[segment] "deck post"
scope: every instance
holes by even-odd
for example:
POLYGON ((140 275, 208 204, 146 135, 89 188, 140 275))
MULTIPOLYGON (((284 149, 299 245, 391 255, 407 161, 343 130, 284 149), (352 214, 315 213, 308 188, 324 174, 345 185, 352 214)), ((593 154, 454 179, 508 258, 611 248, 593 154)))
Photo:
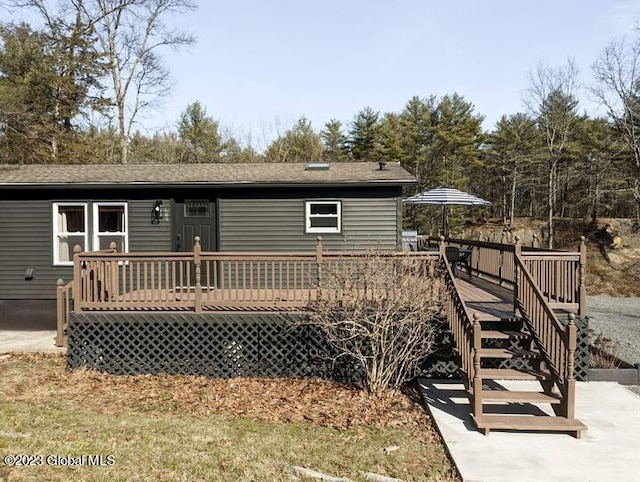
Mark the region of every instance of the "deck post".
POLYGON ((514 308, 518 306, 519 298, 520 271, 519 265, 516 260, 521 254, 522 250, 522 246, 520 237, 516 235, 515 239, 514 254, 513 253, 514 258, 513 262, 514 270, 514 277, 515 277, 513 290, 514 300, 514 308))
POLYGON ((195 284, 194 288, 195 302, 195 313, 202 313, 202 297, 201 274, 201 252, 200 237, 196 236, 194 240, 194 252, 195 284))
POLYGON ((503 279, 503 271, 505 251, 504 246, 507 240, 507 235, 506 228, 503 228, 500 238, 500 245, 497 262, 498 262, 498 282, 501 287, 504 280, 503 279))
MULTIPOLYGON (((112 299, 115 299, 118 291, 117 289, 118 283, 118 261, 110 260, 111 269, 110 278, 110 283, 108 283, 106 289, 108 290, 106 294, 112 299)), ((109 246, 113 254, 117 253, 117 245, 115 242, 111 242, 109 246)))
POLYGON ((577 331, 575 323, 575 314, 570 312, 568 316, 567 337, 567 360, 566 387, 564 397, 564 414, 568 420, 575 418, 575 377, 574 373, 575 367, 575 352, 577 345, 577 331))
MULTIPOLYGON (((322 278, 323 274, 322 271, 323 253, 322 236, 317 236, 316 253, 316 257, 317 279, 317 298, 321 300, 322 278)), ((312 283, 310 283, 309 288, 311 291, 312 287, 312 283)))
POLYGON ((533 236, 532 243, 532 247, 534 248, 538 248, 539 246, 539 242, 538 235, 534 233, 533 236))
POLYGON ((81 246, 76 244, 73 249, 73 288, 74 304, 73 302, 74 309, 74 313, 81 313, 81 304, 83 300, 83 293, 81 288, 82 284, 82 273, 80 259, 80 254, 82 250, 81 246))
POLYGON ((64 328, 66 324, 66 314, 64 295, 64 282, 61 278, 57 280, 56 301, 56 305, 57 313, 56 311, 57 325, 56 342, 56 346, 60 347, 64 347, 64 328))
POLYGON ((445 256, 446 252, 445 248, 446 246, 445 242, 445 238, 442 234, 439 238, 439 251, 440 255, 445 256))
POLYGON ((580 251, 579 272, 579 309, 578 314, 582 317, 586 316, 587 312, 587 308, 586 301, 587 303, 586 281, 586 269, 587 251, 585 241, 585 237, 581 236, 580 246, 579 251, 580 251))

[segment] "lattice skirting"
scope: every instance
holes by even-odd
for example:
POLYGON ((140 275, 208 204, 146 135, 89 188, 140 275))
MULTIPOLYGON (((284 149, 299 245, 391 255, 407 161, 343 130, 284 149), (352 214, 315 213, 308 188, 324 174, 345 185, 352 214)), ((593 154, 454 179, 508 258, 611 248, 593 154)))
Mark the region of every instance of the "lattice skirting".
MULTIPOLYGON (((459 366, 456 362, 455 347, 452 340, 452 336, 444 324, 440 329, 436 339, 436 351, 421 365, 420 377, 439 379, 460 378, 459 366)), ((581 319, 577 317, 575 321, 577 329, 577 347, 575 355, 575 367, 574 376, 577 381, 587 381, 588 377, 590 357, 590 346, 588 318, 581 319)), ((496 360, 490 368, 532 369, 529 360, 513 359, 496 360)), ((509 340, 507 347, 521 349, 526 348, 520 340, 509 340)), ((560 317, 560 322, 567 324, 567 317, 560 317)), ((487 360, 482 363, 492 363, 487 360)), ((508 329, 508 325, 501 328, 508 329)), ((500 325, 493 328, 499 329, 500 325)))
MULTIPOLYGON (((71 314, 68 326, 67 364, 71 370, 82 367, 115 374, 147 374, 162 373, 199 375, 224 378, 235 377, 321 377, 353 383, 362 379, 357 367, 343 358, 339 364, 331 363, 332 349, 316 327, 299 325, 302 314, 278 313, 196 314, 192 313, 134 312, 91 313, 71 314)), ((459 368, 455 361, 455 350, 446 323, 442 323, 437 333, 434 352, 421 365, 418 376, 429 378, 460 378, 459 368)), ((578 335, 578 349, 576 353, 576 380, 587 380, 589 364, 588 320, 577 319, 578 335)), ((501 368, 528 368, 524 360, 504 360, 499 362, 501 368)), ((515 340, 513 347, 521 348, 515 340)))
MULTIPOLYGON (((575 322, 577 330, 577 347, 575 355, 575 379, 578 381, 588 381, 590 358, 591 354, 590 349, 589 322, 588 316, 584 318, 576 317, 575 322)), ((560 319, 564 324, 568 323, 568 319, 564 317, 560 319)))
POLYGON ((331 353, 315 327, 296 325, 300 315, 276 313, 270 314, 233 314, 119 313, 83 313, 72 315, 69 321, 67 360, 69 369, 84 367, 115 374, 161 373, 202 375, 213 377, 335 377, 341 367, 334 367, 328 360, 331 353))

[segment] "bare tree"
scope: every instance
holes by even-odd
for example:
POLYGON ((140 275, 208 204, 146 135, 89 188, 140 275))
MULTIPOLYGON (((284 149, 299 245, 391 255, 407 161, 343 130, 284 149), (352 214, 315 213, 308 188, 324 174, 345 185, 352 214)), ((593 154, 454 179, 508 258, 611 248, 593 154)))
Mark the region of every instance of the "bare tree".
POLYGON ((525 102, 531 113, 536 118, 545 143, 547 164, 547 201, 548 223, 548 238, 549 248, 553 248, 554 238, 553 220, 557 195, 557 180, 558 164, 566 150, 576 119, 578 80, 578 72, 574 62, 570 60, 564 67, 554 68, 544 65, 540 65, 529 75, 529 85, 525 102))
POLYGON ((624 40, 614 41, 604 50, 593 66, 595 81, 591 91, 605 109, 612 122, 631 153, 631 165, 629 181, 636 205, 636 221, 640 221, 640 38, 630 44, 624 40))
POLYGON ((127 163, 129 156, 129 143, 136 118, 141 111, 155 106, 160 98, 167 94, 170 86, 168 69, 163 65, 159 53, 165 47, 175 48, 192 45, 196 39, 191 35, 168 27, 163 21, 176 14, 189 12, 196 8, 195 0, 61 0, 54 2, 43 0, 13 0, 12 5, 17 8, 28 8, 37 12, 47 24, 56 18, 63 19, 69 18, 76 22, 76 29, 91 32, 95 39, 94 50, 106 63, 115 116, 108 114, 110 118, 115 117, 117 128, 121 163, 127 163), (51 12, 55 10, 50 3, 58 3, 55 17, 51 12))
POLYGON ((167 93, 169 88, 169 80, 168 71, 161 61, 158 51, 165 47, 179 47, 191 45, 196 41, 192 35, 168 28, 162 20, 177 13, 183 13, 196 9, 196 4, 190 0, 92 0, 91 10, 85 9, 86 15, 90 18, 98 18, 96 30, 100 45, 106 56, 110 71, 116 112, 122 164, 128 162, 128 149, 131 132, 137 116, 141 110, 154 106, 158 99, 167 93))
POLYGON ((305 322, 319 327, 340 356, 345 356, 353 360, 363 369, 365 388, 374 393, 380 394, 388 389, 394 389, 415 376, 420 363, 432 350, 435 328, 434 317, 442 310, 443 286, 437 274, 436 262, 414 257, 396 258, 370 252, 364 259, 342 258, 323 265, 319 299, 311 304, 309 317, 305 322))

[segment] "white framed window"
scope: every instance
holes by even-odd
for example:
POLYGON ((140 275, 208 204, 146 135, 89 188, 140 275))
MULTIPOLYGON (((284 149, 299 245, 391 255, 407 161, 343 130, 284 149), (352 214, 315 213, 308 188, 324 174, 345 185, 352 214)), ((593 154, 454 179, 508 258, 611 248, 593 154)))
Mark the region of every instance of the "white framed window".
POLYGON ((93 249, 97 251, 108 249, 111 242, 116 242, 117 252, 128 252, 128 215, 127 204, 123 202, 98 202, 93 204, 93 249))
POLYGON ((341 201, 305 201, 305 233, 341 233, 341 201))
POLYGON ((88 244, 87 203, 69 202, 61 202, 57 203, 53 203, 53 259, 54 265, 73 265, 73 249, 75 245, 79 245, 83 251, 87 250, 88 244))

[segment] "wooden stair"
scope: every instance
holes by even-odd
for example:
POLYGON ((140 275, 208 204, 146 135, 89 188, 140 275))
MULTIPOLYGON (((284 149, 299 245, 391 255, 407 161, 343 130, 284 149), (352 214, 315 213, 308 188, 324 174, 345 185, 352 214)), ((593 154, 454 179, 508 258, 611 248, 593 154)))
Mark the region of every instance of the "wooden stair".
POLYGON ((548 373, 535 371, 535 370, 503 368, 483 368, 480 372, 480 378, 492 380, 548 380, 550 376, 548 373))
POLYGON ((573 434, 576 438, 580 438, 580 433, 588 428, 583 423, 576 419, 570 419, 560 416, 532 416, 498 415, 483 415, 480 419, 472 417, 478 429, 488 436, 491 429, 500 430, 560 432, 573 434))
POLYGON ((495 322, 480 321, 482 346, 478 353, 480 357, 480 368, 477 374, 483 384, 477 400, 471 387, 469 392, 470 402, 475 408, 474 423, 481 432, 487 434, 492 430, 533 431, 569 433, 578 438, 586 426, 578 420, 549 414, 559 412, 564 401, 559 392, 554 391, 550 374, 544 369, 540 354, 535 348, 530 336, 522 327, 522 323, 518 320, 509 319, 502 322, 499 328, 495 322), (511 365, 524 368, 504 368, 504 360, 509 360, 511 365), (537 390, 531 390, 531 382, 540 382, 537 390), (515 388, 520 384, 527 385, 524 389, 515 388), (511 388, 507 390, 506 383, 511 388))

